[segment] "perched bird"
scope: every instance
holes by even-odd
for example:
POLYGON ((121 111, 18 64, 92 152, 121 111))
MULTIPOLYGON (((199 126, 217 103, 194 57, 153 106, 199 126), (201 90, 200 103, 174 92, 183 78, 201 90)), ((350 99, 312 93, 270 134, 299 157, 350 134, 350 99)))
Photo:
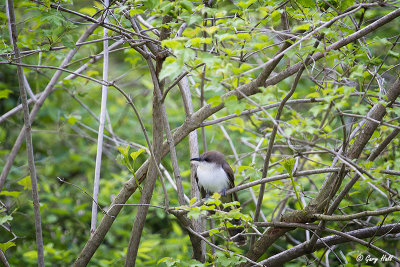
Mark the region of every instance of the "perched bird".
MULTIPOLYGON (((195 176, 196 181, 199 187, 202 197, 209 197, 209 195, 216 192, 222 194, 221 201, 224 202, 239 201, 236 192, 226 195, 226 190, 235 187, 233 170, 225 159, 224 154, 217 151, 209 151, 204 153, 197 158, 192 158, 191 162, 197 165, 195 176)), ((242 227, 230 227, 228 230, 229 236, 234 237, 233 240, 239 246, 245 245, 247 241, 245 236, 240 234, 245 229, 242 227)), ((229 221, 233 225, 241 225, 240 219, 233 219, 229 221)), ((231 208, 229 207, 223 211, 229 212, 231 208)))

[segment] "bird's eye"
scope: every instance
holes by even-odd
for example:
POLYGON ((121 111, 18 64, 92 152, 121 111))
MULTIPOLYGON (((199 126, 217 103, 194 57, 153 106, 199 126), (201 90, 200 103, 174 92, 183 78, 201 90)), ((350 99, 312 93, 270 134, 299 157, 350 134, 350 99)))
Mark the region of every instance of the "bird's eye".
POLYGON ((207 158, 205 158, 204 161, 208 162, 211 161, 207 158))

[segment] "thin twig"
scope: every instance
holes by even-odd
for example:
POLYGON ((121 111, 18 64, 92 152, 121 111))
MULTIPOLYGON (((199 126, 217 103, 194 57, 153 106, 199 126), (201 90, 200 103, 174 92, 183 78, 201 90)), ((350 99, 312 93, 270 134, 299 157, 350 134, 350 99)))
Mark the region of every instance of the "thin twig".
POLYGON ((345 221, 349 220, 356 219, 368 216, 373 216, 384 215, 390 213, 397 212, 395 211, 400 211, 400 206, 396 206, 384 209, 380 209, 372 211, 365 211, 358 213, 347 215, 332 215, 318 214, 314 214, 313 217, 319 220, 334 221, 345 221))

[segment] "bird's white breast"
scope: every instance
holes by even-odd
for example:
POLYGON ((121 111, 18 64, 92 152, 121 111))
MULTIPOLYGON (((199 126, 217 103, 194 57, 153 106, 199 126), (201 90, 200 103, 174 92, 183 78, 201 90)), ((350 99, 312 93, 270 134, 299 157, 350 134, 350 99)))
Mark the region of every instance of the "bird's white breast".
POLYGON ((220 165, 213 163, 202 162, 198 166, 197 170, 198 184, 202 187, 208 192, 212 193, 216 192, 221 193, 224 189, 228 189, 229 179, 226 173, 220 165))

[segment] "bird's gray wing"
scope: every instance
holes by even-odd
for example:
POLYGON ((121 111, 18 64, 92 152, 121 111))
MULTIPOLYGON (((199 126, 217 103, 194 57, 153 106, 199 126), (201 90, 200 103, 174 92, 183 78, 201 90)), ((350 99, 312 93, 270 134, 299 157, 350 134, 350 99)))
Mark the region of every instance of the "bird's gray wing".
MULTIPOLYGON (((234 178, 234 174, 232 169, 228 163, 226 161, 222 166, 223 170, 224 169, 228 176, 229 180, 229 187, 228 189, 235 187, 234 178)), ((235 191, 232 195, 233 199, 233 200, 231 199, 230 201, 239 201, 237 195, 235 191)))

